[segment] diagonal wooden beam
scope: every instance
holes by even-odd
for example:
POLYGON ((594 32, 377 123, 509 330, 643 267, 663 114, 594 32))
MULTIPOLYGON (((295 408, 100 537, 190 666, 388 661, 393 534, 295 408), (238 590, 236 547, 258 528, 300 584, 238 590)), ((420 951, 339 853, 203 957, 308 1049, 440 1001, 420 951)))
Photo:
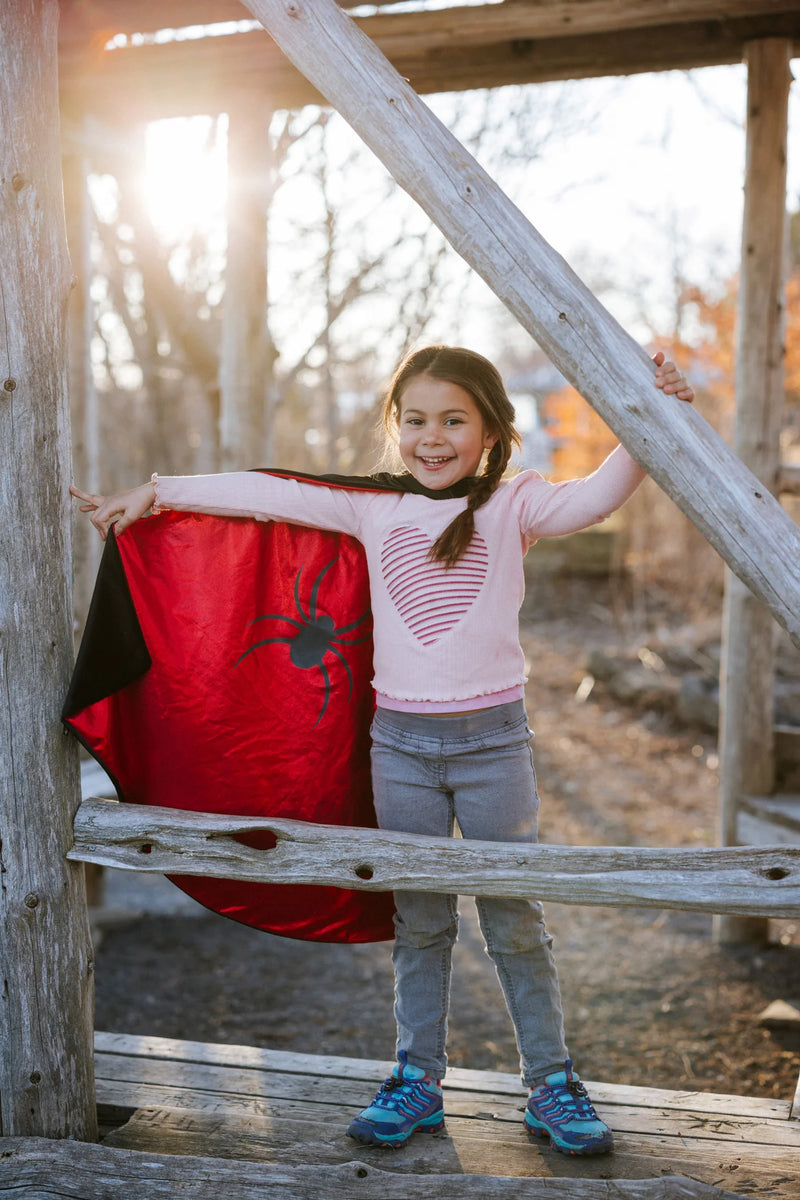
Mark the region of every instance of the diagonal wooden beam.
POLYGON ((571 269, 427 107, 353 21, 331 0, 247 0, 247 5, 289 57, 338 110, 536 340, 571 383, 584 395, 634 456, 690 518, 748 587, 764 602, 800 647, 800 531, 774 498, 692 407, 660 397, 652 385, 652 365, 647 355, 600 304, 571 269))

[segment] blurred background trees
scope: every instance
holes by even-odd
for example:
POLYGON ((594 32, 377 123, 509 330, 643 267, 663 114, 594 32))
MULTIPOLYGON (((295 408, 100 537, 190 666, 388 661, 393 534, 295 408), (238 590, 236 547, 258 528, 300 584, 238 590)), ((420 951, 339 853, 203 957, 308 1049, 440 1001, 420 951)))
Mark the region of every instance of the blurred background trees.
MULTIPOLYGON (((190 473, 273 465, 317 472, 365 473, 381 464, 379 417, 382 388, 407 349, 433 340, 469 344, 494 359, 505 376, 526 440, 518 465, 536 467, 555 480, 586 474, 598 465, 616 442, 602 420, 564 381, 335 113, 319 108, 273 113, 253 111, 246 97, 232 97, 229 113, 118 127, 94 121, 65 131, 67 210, 79 312, 73 321, 73 410, 76 477, 103 491, 139 482, 153 471, 190 473), (79 368, 88 355, 92 372, 79 368)), ((592 206, 592 171, 615 170, 610 150, 607 167, 584 167, 585 214, 572 263, 650 350, 665 349, 694 381, 699 410, 727 437, 733 414, 737 277, 724 268, 736 260, 706 243, 703 257, 675 200, 643 216, 662 274, 657 290, 640 254, 612 258, 605 250, 603 223, 592 206)), ((553 83, 431 98, 431 106, 548 236, 536 213, 572 207, 586 145, 607 135, 599 120, 625 86, 616 80, 590 88, 553 83)), ((612 561, 624 607, 634 613, 651 602, 680 605, 689 613, 718 609, 723 579, 719 559, 687 520, 649 480, 614 525, 612 561)), ((788 269, 786 459, 800 460, 800 212, 790 218, 791 261, 788 269)), ((84 615, 98 551, 76 530, 78 619, 84 615)))

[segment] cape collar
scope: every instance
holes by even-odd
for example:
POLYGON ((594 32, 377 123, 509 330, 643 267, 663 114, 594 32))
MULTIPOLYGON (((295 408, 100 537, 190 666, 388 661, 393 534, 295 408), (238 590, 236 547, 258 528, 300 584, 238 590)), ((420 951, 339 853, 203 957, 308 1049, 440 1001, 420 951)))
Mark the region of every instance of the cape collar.
POLYGON ((434 500, 461 498, 468 496, 477 481, 476 477, 466 477, 449 488, 433 490, 424 486, 409 473, 394 474, 382 472, 367 476, 349 476, 333 474, 318 475, 278 469, 262 468, 261 472, 285 478, 292 478, 315 484, 346 488, 354 490, 388 491, 421 495, 434 500))

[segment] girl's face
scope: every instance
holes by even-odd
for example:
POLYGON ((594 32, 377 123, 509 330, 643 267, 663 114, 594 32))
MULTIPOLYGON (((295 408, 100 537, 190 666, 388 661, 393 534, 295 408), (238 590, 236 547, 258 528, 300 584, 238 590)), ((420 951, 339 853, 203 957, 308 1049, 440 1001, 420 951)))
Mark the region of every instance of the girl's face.
POLYGON ((444 489, 469 476, 477 474, 484 452, 496 444, 497 435, 488 430, 475 400, 459 385, 420 374, 413 378, 402 394, 398 421, 400 454, 406 468, 422 484, 432 490, 444 489))

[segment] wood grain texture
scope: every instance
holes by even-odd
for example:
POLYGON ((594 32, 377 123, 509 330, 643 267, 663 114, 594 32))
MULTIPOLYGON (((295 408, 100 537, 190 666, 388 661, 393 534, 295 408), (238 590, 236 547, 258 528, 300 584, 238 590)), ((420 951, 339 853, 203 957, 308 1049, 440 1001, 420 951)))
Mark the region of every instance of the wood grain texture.
MULTIPOLYGON (((317 1079, 348 1077, 368 1084, 389 1074, 393 1062, 277 1050, 266 1048, 97 1031, 95 1037, 98 1079, 114 1080, 119 1059, 155 1059, 174 1064, 227 1067, 279 1074, 310 1075, 317 1079)), ((685 1113, 751 1117, 766 1120, 789 1120, 791 1104, 789 1100, 634 1086, 589 1080, 586 1085, 594 1098, 605 1105, 623 1104, 643 1108, 654 1107, 685 1113)), ((519 1098, 522 1094, 519 1074, 451 1067, 448 1072, 444 1087, 465 1091, 477 1098, 484 1094, 519 1098)))
MULTIPOLYGON (((405 14, 392 18, 407 23, 408 38, 384 27, 379 17, 360 18, 357 23, 420 94, 664 70, 684 69, 741 62, 747 42, 763 37, 787 36, 800 46, 800 14, 790 0, 779 0, 778 6, 761 5, 755 14, 721 18, 715 2, 698 10, 715 14, 675 23, 670 20, 672 11, 653 3, 648 14, 648 24, 615 27, 605 32, 581 31, 580 19, 553 35, 535 32, 528 17, 522 36, 489 38, 474 29, 467 39, 427 27, 424 44, 418 35, 419 23, 441 18, 438 12, 405 14)), ((90 25, 82 38, 77 28, 63 41, 60 55, 63 110, 102 113, 104 120, 125 123, 195 113, 226 112, 232 94, 245 89, 252 102, 280 109, 324 102, 319 92, 263 32, 241 32, 231 36, 131 46, 104 53, 100 47, 112 31, 162 25, 162 19, 142 17, 108 24, 103 35, 90 25)), ((471 12, 503 13, 507 21, 520 4, 467 9, 471 12)), ((136 5, 137 12, 161 12, 160 8, 136 5)), ((95 8, 80 7, 90 18, 95 8)))
MULTIPOLYGON (((737 327, 735 451, 771 494, 778 491, 784 388, 786 178, 791 42, 781 39, 767 39, 748 45, 746 59, 748 75, 745 190, 737 327)), ((773 736, 775 669, 774 625, 767 610, 736 576, 726 571, 723 612, 720 705, 720 840, 724 846, 739 843, 738 813, 741 794, 771 794, 776 774, 773 736)), ((729 943, 768 940, 768 926, 728 916, 716 922, 717 939, 729 943)))
POLYGON ((0 966, 2 973, 0 1032, 0 1125, 5 1134, 92 1137, 96 1130, 92 1069, 93 963, 82 869, 65 860, 80 794, 77 746, 64 737, 59 716, 73 660, 70 590, 69 445, 65 334, 70 275, 65 239, 58 130, 56 39, 59 6, 56 0, 23 0, 0 6, 0 448, 0 498, 3 516, 3 552, 0 556, 0 902, 0 966))
MULTIPOLYGON (((346 1109, 345 1123, 365 1105, 368 1091, 389 1074, 390 1065, 365 1079, 345 1075, 338 1078, 333 1100, 329 1089, 321 1088, 319 1075, 233 1065, 202 1064, 177 1060, 108 1054, 97 1057, 98 1102, 124 1107, 158 1106, 197 1113, 264 1118, 281 1115, 313 1120, 319 1117, 320 1105, 328 1104, 332 1117, 338 1108, 346 1109)), ((664 1104, 651 1103, 650 1089, 640 1088, 625 1102, 614 1085, 607 1084, 600 1088, 593 1084, 589 1093, 615 1131, 681 1138, 690 1130, 692 1137, 750 1147, 775 1148, 800 1155, 800 1124, 788 1120, 786 1103, 780 1116, 737 1111, 747 1107, 747 1100, 726 1096, 726 1111, 704 1112, 685 1100, 681 1108, 675 1101, 676 1093, 663 1092, 664 1104)), ((445 1106, 448 1117, 474 1118, 488 1113, 493 1121, 519 1126, 526 1096, 519 1083, 510 1093, 494 1091, 476 1094, 464 1082, 445 1079, 445 1106)))
POLYGON ((800 848, 657 849, 633 847, 574 847, 514 844, 442 838, 289 821, 192 813, 91 799, 82 804, 75 819, 75 844, 68 854, 71 859, 127 869, 297 884, 322 884, 369 890, 421 890, 471 895, 518 896, 589 905, 630 905, 749 915, 800 916, 800 848), (273 832, 277 842, 272 850, 258 850, 237 841, 237 836, 256 830, 273 832))
POLYGON ((434 1184, 429 1174, 401 1175, 358 1160, 338 1165, 285 1166, 205 1157, 192 1157, 35 1139, 0 1139, 0 1196, 9 1191, 16 1200, 172 1200, 178 1193, 185 1200, 269 1200, 430 1200, 432 1185, 439 1200, 598 1200, 744 1200, 739 1194, 678 1175, 657 1179, 612 1180, 497 1177, 465 1174, 436 1174, 434 1184))
MULTIPOLYGON (((772 15, 782 7, 773 0, 660 0, 530 0, 517 0, 513 3, 466 6, 456 3, 435 10, 397 14, 389 12, 357 19, 359 23, 373 39, 393 39, 403 46, 413 45, 432 50, 454 41, 483 45, 493 40, 582 34, 698 21, 732 20, 740 17, 772 15)), ((94 0, 90 7, 80 0, 64 0, 59 42, 64 46, 94 45, 115 33, 131 34, 152 34, 160 30, 249 19, 250 14, 242 0, 159 0, 159 4, 142 4, 140 0, 94 0)), ((358 7, 353 3, 340 3, 342 9, 358 7)), ((381 7, 380 0, 370 0, 375 7, 381 7)))
MULTIPOLYGON (((414 1138, 401 1155, 369 1155, 368 1161, 397 1173, 398 1197, 406 1178, 426 1175, 448 1187, 452 1173, 543 1179, 641 1181, 676 1174, 715 1186, 733 1183, 746 1194, 778 1200, 795 1200, 800 1179, 800 1125, 790 1119, 791 1101, 587 1082, 600 1114, 615 1131, 616 1145, 612 1158, 577 1159, 559 1154, 525 1136, 520 1121, 526 1094, 516 1074, 455 1069, 444 1080, 446 1132, 438 1138, 414 1138)), ((206 1155, 280 1165, 315 1164, 328 1169, 364 1158, 366 1152, 344 1135, 348 1121, 373 1093, 377 1082, 388 1074, 391 1063, 160 1038, 101 1033, 96 1034, 98 1097, 104 1117, 117 1127, 108 1131, 106 1146, 144 1152, 206 1155)))

